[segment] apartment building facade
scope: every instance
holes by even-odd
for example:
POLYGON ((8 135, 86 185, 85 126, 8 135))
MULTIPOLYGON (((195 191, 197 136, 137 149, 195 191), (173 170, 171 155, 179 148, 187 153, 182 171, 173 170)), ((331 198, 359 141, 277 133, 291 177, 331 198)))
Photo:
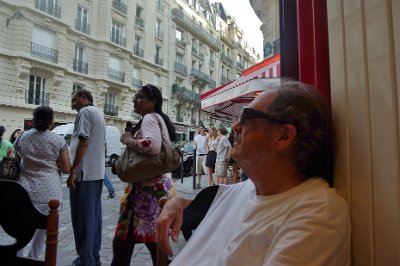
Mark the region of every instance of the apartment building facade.
MULTIPOLYGON (((216 28, 217 12, 208 1, 166 1, 160 0, 148 1, 140 0, 134 1, 110 0, 101 1, 85 0, 15 0, 11 1, 0 1, 0 19, 5 27, 0 28, 0 123, 11 131, 15 128, 30 128, 32 112, 38 105, 48 105, 55 110, 55 124, 61 124, 75 121, 76 111, 71 109, 70 98, 73 91, 82 88, 88 89, 93 93, 95 105, 103 112, 107 125, 117 125, 122 131, 126 121, 136 122, 141 118, 132 112, 132 98, 142 84, 151 83, 159 87, 162 92, 164 100, 163 109, 175 124, 183 139, 187 139, 194 133, 199 124, 212 125, 217 122, 211 120, 207 114, 201 111, 199 94, 223 84, 221 77, 222 65, 222 47, 220 33, 216 28)), ((243 48, 242 53, 248 55, 246 64, 251 65, 259 60, 256 54, 243 48)), ((236 78, 234 74, 229 78, 236 78)))

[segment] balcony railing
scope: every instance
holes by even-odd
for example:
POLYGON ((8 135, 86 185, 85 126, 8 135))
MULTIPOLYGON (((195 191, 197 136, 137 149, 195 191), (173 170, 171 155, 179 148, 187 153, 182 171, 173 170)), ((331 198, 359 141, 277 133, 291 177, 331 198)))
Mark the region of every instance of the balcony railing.
POLYGON ((73 70, 80 73, 88 74, 88 63, 85 62, 80 60, 74 59, 73 60, 73 70))
POLYGON ((195 103, 199 105, 200 105, 200 96, 199 94, 189 90, 184 87, 177 86, 175 83, 172 87, 172 95, 177 97, 183 100, 195 103))
POLYGON ((199 25, 190 18, 184 14, 184 12, 178 8, 174 8, 173 10, 172 8, 172 19, 179 22, 184 26, 193 32, 197 33, 202 39, 203 41, 212 45, 219 50, 221 50, 221 43, 219 39, 218 39, 210 33, 205 30, 199 25))
POLYGON ((110 40, 114 43, 124 47, 126 47, 126 38, 120 34, 115 34, 115 32, 111 31, 110 34, 110 40))
POLYGON ((210 58, 210 61, 209 62, 211 66, 215 66, 215 60, 210 58))
POLYGON ((209 85, 208 83, 209 88, 213 89, 214 88, 216 87, 216 81, 214 80, 210 80, 209 85))
POLYGON ((40 59, 41 59, 55 63, 58 63, 58 51, 52 48, 44 46, 43 45, 32 42, 31 43, 31 55, 40 59))
POLYGON ((195 119, 191 119, 191 125, 196 125, 197 120, 195 119))
POLYGON ((143 81, 139 79, 135 78, 133 78, 132 81, 132 86, 136 88, 140 88, 143 84, 143 81))
POLYGON ((155 55, 154 59, 156 64, 161 65, 163 65, 163 59, 159 56, 155 55))
POLYGON ((49 98, 50 94, 48 93, 42 92, 38 93, 34 90, 30 90, 28 89, 26 90, 25 91, 25 103, 30 104, 46 106, 49 106, 49 98))
POLYGON ((227 83, 227 77, 223 75, 221 77, 221 84, 227 83))
POLYGON ((118 0, 113 0, 113 8, 114 8, 124 14, 127 15, 127 5, 118 0))
POLYGON ((243 47, 240 42, 235 41, 235 43, 234 44, 237 49, 243 50, 243 47))
POLYGON ((175 70, 174 68, 175 72, 176 72, 185 76, 187 76, 187 67, 184 65, 178 62, 175 62, 175 70))
POLYGON ((118 106, 108 104, 104 104, 104 113, 105 115, 114 116, 118 116, 118 106))
POLYGON ((201 81, 209 82, 210 78, 208 77, 210 76, 202 72, 201 71, 194 68, 192 68, 191 73, 191 75, 198 79, 203 80, 201 81))
POLYGON ((134 47, 133 51, 136 56, 143 57, 144 55, 144 49, 139 47, 140 46, 134 46, 134 47))
POLYGON ((156 7, 158 11, 163 12, 164 8, 164 6, 162 2, 160 1, 156 1, 156 7))
POLYGON ((125 82, 125 72, 124 72, 110 68, 108 68, 108 77, 113 80, 123 83, 125 82))
POLYGON ((186 42, 187 41, 183 40, 176 39, 176 45, 177 45, 184 49, 186 48, 186 42))
POLYGON ((54 1, 42 0, 35 0, 35 8, 47 13, 48 14, 58 18, 61 18, 61 9, 60 5, 56 4, 54 4, 54 1))
POLYGON ((177 122, 181 122, 182 124, 183 120, 183 117, 179 116, 177 116, 176 119, 177 122))
POLYGON ((236 62, 236 67, 241 70, 243 70, 243 64, 239 62, 236 62))
POLYGON ((90 28, 89 24, 85 23, 83 23, 80 19, 76 19, 75 22, 75 29, 78 31, 82 32, 86 34, 89 34, 90 32, 90 28))
POLYGON ((161 40, 164 38, 164 34, 162 30, 156 30, 156 32, 155 37, 161 40))
POLYGON ((278 39, 273 42, 274 51, 274 55, 279 54, 280 52, 280 39, 278 39))
POLYGON ((226 63, 226 64, 233 65, 233 61, 230 57, 223 53, 221 53, 221 57, 222 61, 226 63))
POLYGON ((136 25, 141 27, 144 28, 144 19, 139 17, 136 17, 135 22, 136 25))

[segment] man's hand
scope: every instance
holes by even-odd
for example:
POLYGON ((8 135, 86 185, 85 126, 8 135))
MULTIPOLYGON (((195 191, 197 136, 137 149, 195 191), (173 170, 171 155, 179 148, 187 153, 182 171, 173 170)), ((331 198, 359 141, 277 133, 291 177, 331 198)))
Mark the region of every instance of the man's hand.
POLYGON ((76 172, 70 172, 69 176, 67 180, 67 187, 73 190, 77 187, 75 186, 76 176, 76 172))
POLYGON ((177 242, 181 227, 183 218, 183 210, 190 204, 191 200, 185 199, 180 197, 176 197, 167 201, 164 206, 159 216, 156 226, 156 241, 158 245, 164 253, 169 255, 170 257, 173 256, 173 252, 169 242, 169 235, 171 235, 171 239, 175 242, 177 242))

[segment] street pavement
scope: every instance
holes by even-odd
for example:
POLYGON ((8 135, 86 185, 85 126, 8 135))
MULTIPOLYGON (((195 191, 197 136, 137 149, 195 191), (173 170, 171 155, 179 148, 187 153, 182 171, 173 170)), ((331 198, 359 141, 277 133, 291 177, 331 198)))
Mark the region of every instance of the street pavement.
MULTIPOLYGON (((112 258, 112 243, 118 218, 120 198, 123 192, 124 183, 120 181, 118 177, 113 175, 107 166, 106 171, 110 178, 117 194, 116 198, 108 198, 108 191, 104 185, 102 196, 103 223, 102 232, 102 245, 100 254, 102 265, 110 265, 112 258)), ((59 237, 57 257, 57 265, 62 266, 70 265, 76 257, 75 245, 70 217, 69 191, 66 185, 66 176, 62 176, 63 194, 63 201, 62 212, 60 216, 59 237)), ((194 198, 200 190, 193 190, 193 177, 185 177, 182 184, 180 179, 174 179, 177 195, 189 198, 194 198)), ((142 244, 137 244, 132 257, 131 265, 152 266, 151 257, 146 247, 142 244)), ((177 243, 171 242, 175 256, 183 248, 186 242, 181 234, 177 243)), ((6 243, 11 240, 6 239, 4 231, 0 228, 0 243, 6 243)), ((202 187, 207 187, 207 176, 203 175, 201 181, 202 187)))

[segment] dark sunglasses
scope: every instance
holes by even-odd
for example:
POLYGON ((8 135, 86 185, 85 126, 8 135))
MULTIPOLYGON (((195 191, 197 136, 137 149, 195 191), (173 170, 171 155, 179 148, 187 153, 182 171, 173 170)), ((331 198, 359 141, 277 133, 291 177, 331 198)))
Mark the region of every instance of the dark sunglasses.
POLYGON ((271 116, 270 114, 263 112, 257 110, 249 107, 245 107, 243 110, 239 119, 239 123, 242 124, 247 122, 251 120, 260 119, 267 120, 276 123, 282 123, 282 121, 276 119, 271 116))

